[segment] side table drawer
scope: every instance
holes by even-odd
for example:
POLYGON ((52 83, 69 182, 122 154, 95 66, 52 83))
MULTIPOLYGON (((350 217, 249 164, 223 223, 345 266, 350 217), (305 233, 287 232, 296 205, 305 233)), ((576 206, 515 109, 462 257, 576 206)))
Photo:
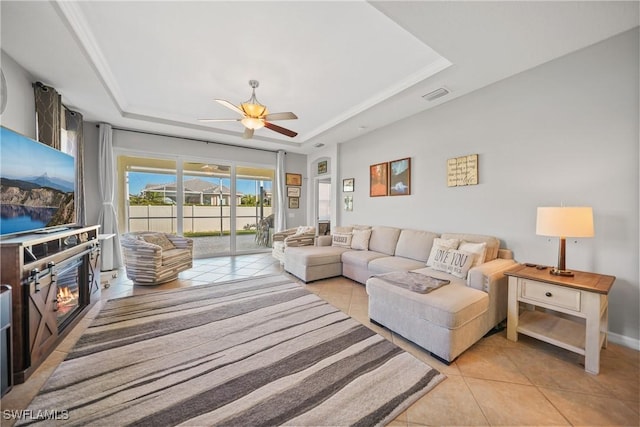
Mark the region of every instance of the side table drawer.
POLYGON ((572 310, 577 312, 581 312, 581 292, 577 290, 545 283, 532 281, 525 279, 521 279, 521 298, 543 303, 550 306, 572 310))

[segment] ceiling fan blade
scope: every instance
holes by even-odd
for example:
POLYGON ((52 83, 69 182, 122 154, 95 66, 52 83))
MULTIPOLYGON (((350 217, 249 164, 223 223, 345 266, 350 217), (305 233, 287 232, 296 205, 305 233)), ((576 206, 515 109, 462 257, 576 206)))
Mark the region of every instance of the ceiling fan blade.
POLYGON ((265 124, 265 127, 271 130, 282 134, 293 138, 293 137, 297 136, 297 132, 281 127, 272 123, 268 122, 265 121, 264 126, 265 124))
POLYGON ((278 113, 271 113, 264 116, 264 119, 269 121, 280 120, 296 119, 298 118, 294 113, 290 112, 282 112, 278 113))
POLYGON ((242 136, 243 139, 250 139, 253 137, 254 131, 254 130, 249 128, 245 128, 244 132, 242 136))
POLYGON ((240 118, 236 118, 238 119, 198 119, 198 121, 205 122, 232 122, 239 121, 243 120, 240 118))
POLYGON ((215 101, 228 108, 234 111, 243 116, 245 116, 245 113, 238 107, 228 101, 220 99, 215 99, 215 101))

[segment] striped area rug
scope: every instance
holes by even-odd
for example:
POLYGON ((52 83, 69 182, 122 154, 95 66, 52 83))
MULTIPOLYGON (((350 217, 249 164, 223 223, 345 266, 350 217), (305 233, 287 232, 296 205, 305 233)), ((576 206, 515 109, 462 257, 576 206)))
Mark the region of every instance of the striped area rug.
POLYGON ((56 425, 152 426, 183 425, 258 426, 289 425, 302 426, 383 425, 393 419, 445 377, 441 374, 283 275, 277 275, 232 282, 164 291, 108 301, 63 363, 58 367, 29 407, 33 411, 67 410, 68 420, 57 420, 56 425))

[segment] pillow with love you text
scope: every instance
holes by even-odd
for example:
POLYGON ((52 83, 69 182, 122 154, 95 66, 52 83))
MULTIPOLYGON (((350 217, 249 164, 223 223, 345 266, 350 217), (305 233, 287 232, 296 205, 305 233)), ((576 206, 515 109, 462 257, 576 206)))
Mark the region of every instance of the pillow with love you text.
POLYGON ((428 266, 432 266, 438 247, 442 247, 446 249, 450 248, 453 249, 457 249, 459 244, 459 239, 449 239, 435 238, 433 241, 431 250, 426 265, 428 266))
POLYGON ((468 270, 471 268, 474 260, 474 254, 464 251, 439 246, 437 247, 432 266, 433 269, 440 271, 446 272, 462 279, 466 278, 468 270))

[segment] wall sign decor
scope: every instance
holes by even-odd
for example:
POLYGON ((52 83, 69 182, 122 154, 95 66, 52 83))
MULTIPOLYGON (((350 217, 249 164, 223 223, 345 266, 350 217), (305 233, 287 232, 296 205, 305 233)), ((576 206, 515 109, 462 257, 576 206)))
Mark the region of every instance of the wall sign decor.
POLYGON ((386 162, 384 163, 375 164, 370 166, 370 197, 388 196, 388 171, 389 163, 386 162))
POLYGON ((327 168, 328 162, 326 160, 318 162, 318 174, 323 174, 327 173, 328 167, 327 168))
POLYGON ((472 154, 470 155, 447 159, 447 186, 450 187, 472 185, 478 185, 478 154, 472 154))
POLYGON ((287 187, 287 193, 288 197, 300 197, 301 193, 301 188, 299 187, 287 187))
POLYGON ((390 196, 401 195, 410 195, 411 171, 411 158, 405 158, 390 162, 389 193, 390 196))
POLYGON ((354 190, 354 178, 349 178, 347 179, 343 179, 343 192, 353 192, 354 190))
POLYGON ((302 174, 286 173, 286 185, 299 186, 303 185, 302 184, 302 174))
POLYGON ((289 200, 289 206, 287 206, 291 209, 298 209, 299 207, 299 198, 297 197, 290 197, 289 200))
POLYGON ((347 211, 353 211, 353 196, 349 195, 344 197, 344 210, 347 211))

